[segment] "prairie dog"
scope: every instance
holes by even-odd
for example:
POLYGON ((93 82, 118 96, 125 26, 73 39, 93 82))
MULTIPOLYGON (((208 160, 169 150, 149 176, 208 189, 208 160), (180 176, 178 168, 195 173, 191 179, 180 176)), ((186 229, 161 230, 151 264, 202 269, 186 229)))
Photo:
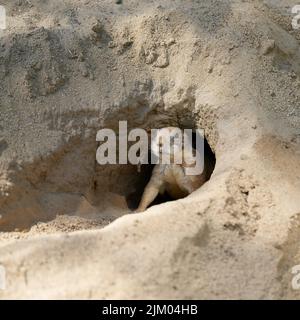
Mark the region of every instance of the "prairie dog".
MULTIPOLYGON (((164 164, 160 163, 156 164, 153 170, 151 178, 144 190, 141 201, 135 212, 141 212, 146 210, 149 205, 153 202, 159 193, 162 194, 166 191, 173 199, 178 199, 187 196, 200 187, 207 181, 207 167, 204 163, 204 169, 202 173, 198 175, 186 175, 186 168, 195 166, 195 162, 187 164, 184 160, 180 164, 176 164, 175 160, 174 160, 179 151, 186 156, 182 159, 186 160, 187 158, 183 144, 178 143, 178 130, 180 130, 183 138, 182 130, 174 127, 166 127, 158 130, 157 138, 153 139, 151 143, 151 149, 156 148, 159 152, 160 161, 165 153, 170 156, 171 164, 164 164)), ((197 152, 194 148, 193 152, 197 152)), ((190 146, 192 148, 191 143, 190 146)))

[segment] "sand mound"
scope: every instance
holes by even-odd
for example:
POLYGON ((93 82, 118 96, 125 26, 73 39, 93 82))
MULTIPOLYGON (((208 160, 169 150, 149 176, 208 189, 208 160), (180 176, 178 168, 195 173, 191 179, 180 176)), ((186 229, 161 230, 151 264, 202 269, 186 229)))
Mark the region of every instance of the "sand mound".
POLYGON ((124 0, 122 6, 110 1, 67 1, 13 0, 5 3, 8 15, 8 29, 1 32, 0 59, 1 88, 0 93, 0 263, 7 269, 7 289, 0 292, 2 298, 204 298, 208 299, 223 298, 299 298, 299 291, 291 289, 292 267, 300 263, 299 237, 300 142, 300 64, 299 31, 291 29, 291 15, 288 10, 295 4, 290 1, 187 1, 180 0, 152 1, 124 0), (127 120, 129 128, 139 127, 147 129, 171 125, 187 128, 204 128, 210 149, 215 153, 216 165, 210 180, 201 188, 186 198, 153 206, 143 214, 132 214, 131 210, 138 200, 151 171, 145 166, 140 174, 134 165, 100 166, 94 161, 97 148, 96 133, 100 128, 117 129, 119 120, 127 120))

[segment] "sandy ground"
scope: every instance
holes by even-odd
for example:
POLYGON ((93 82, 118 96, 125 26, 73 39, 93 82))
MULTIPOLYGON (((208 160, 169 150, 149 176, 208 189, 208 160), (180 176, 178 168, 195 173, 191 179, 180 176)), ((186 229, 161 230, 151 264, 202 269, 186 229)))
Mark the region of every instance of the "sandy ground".
POLYGON ((76 231, 80 230, 97 229, 103 228, 111 222, 108 218, 104 219, 103 218, 95 219, 86 219, 75 216, 69 216, 61 215, 63 216, 58 216, 53 220, 49 222, 40 222, 33 226, 29 230, 10 232, 0 232, 0 245, 5 245, 10 242, 27 239, 32 237, 36 237, 42 235, 46 235, 56 233, 67 233, 76 231))
POLYGON ((0 264, 6 268, 7 288, 0 293, 0 298, 154 299, 299 299, 299 291, 292 289, 292 268, 300 263, 300 200, 300 62, 299 31, 291 28, 293 1, 273 1, 209 0, 205 1, 179 0, 152 1, 124 0, 120 6, 113 1, 78 0, 11 0, 1 2, 7 9, 7 29, 0 32, 0 264), (119 120, 127 120, 130 128, 140 127, 147 129, 172 125, 205 129, 206 137, 216 157, 216 165, 211 179, 202 187, 186 198, 153 206, 142 214, 133 214, 131 208, 137 203, 149 175, 147 167, 140 174, 134 165, 102 166, 96 164, 95 156, 98 145, 95 138, 99 128, 117 129, 119 120))

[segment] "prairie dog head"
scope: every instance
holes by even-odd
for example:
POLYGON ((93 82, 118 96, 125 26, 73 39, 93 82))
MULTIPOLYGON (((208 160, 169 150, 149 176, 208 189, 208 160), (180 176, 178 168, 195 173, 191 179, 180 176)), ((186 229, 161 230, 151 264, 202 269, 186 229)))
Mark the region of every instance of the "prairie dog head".
POLYGON ((167 128, 162 128, 154 131, 154 136, 152 136, 151 149, 154 153, 157 156, 161 159, 163 156, 168 157, 172 160, 178 156, 182 158, 182 152, 187 143, 190 148, 191 146, 191 142, 187 142, 190 140, 184 138, 184 131, 178 128, 174 127, 165 127, 167 128))

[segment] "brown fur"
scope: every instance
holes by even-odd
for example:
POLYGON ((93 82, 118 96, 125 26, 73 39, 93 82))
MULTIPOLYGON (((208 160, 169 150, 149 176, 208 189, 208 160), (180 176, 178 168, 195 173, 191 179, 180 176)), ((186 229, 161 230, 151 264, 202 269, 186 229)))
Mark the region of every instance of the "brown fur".
MULTIPOLYGON (((185 169, 189 166, 185 163, 181 164, 170 163, 172 164, 156 164, 153 170, 151 178, 144 191, 142 198, 138 207, 136 211, 141 212, 145 210, 155 199, 159 193, 162 194, 166 191, 172 198, 177 199, 184 197, 190 194, 197 189, 203 185, 207 179, 207 171, 205 165, 203 172, 199 175, 186 175, 185 169)), ((163 130, 168 130, 170 133, 175 128, 171 127, 160 129, 163 130)), ((171 159, 174 158, 174 154, 171 153, 171 159)), ((164 142, 164 138, 162 138, 162 143, 164 142)), ((174 147, 174 153, 176 150, 174 147)))

